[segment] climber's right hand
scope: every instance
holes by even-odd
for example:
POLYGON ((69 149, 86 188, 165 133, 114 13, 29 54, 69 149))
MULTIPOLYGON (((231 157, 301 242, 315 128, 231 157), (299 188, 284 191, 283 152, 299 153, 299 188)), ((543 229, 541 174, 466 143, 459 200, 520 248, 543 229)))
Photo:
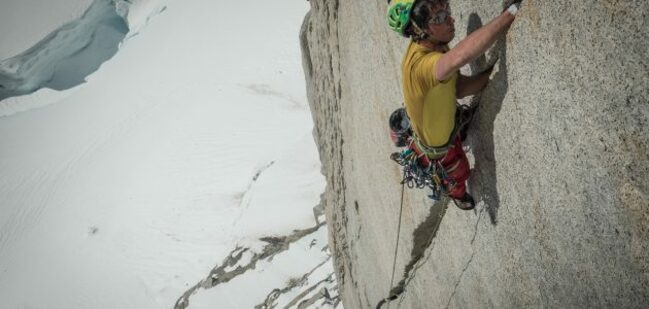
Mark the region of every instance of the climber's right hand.
POLYGON ((514 16, 515 16, 519 9, 523 0, 508 0, 510 1, 506 1, 505 4, 503 12, 507 11, 509 13, 514 16))

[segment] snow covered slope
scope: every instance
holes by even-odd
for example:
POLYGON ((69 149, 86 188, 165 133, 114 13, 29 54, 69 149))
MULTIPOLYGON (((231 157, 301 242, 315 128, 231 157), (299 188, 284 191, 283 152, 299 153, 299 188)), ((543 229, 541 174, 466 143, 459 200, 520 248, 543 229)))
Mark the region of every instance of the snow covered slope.
POLYGON ((0 101, 23 111, 0 118, 0 297, 3 308, 173 308, 233 308, 285 306, 340 307, 325 239, 326 227, 316 221, 313 208, 318 206, 324 183, 315 146, 311 136, 312 122, 306 103, 297 32, 309 4, 287 0, 224 3, 198 0, 165 3, 150 1, 129 3, 128 31, 115 54, 85 78, 86 82, 64 91, 47 89, 0 101), (236 264, 222 265, 240 252, 244 252, 236 264), (246 270, 235 277, 237 264, 246 270), (231 12, 246 12, 242 17, 231 12))

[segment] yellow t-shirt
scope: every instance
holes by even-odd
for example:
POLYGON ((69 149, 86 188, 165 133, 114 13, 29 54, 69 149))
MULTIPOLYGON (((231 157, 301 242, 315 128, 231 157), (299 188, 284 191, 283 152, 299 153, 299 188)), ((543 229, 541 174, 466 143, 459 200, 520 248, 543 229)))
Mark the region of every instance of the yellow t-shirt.
POLYGON ((431 51, 412 41, 409 46, 402 62, 403 89, 406 110, 411 122, 414 131, 423 143, 432 147, 442 146, 448 143, 455 124, 456 102, 456 84, 458 73, 456 72, 444 82, 439 81, 434 77, 435 65, 444 53, 431 51))

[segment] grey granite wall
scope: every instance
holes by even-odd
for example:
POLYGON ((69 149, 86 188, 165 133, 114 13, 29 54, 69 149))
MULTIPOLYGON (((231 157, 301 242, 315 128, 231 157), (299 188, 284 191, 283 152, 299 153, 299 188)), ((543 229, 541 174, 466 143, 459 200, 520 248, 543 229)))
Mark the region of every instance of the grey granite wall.
MULTIPOLYGON (((473 171, 469 188, 479 201, 475 211, 464 212, 446 203, 430 204, 423 192, 406 189, 395 276, 391 281, 401 197, 400 171, 387 157, 394 150, 387 135, 387 116, 401 104, 400 63, 407 41, 390 32, 384 22, 385 0, 311 0, 311 10, 305 20, 301 35, 309 99, 316 125, 314 131, 328 184, 324 199, 338 279, 345 308, 372 308, 395 287, 405 289, 389 306, 393 308, 490 308, 553 307, 642 308, 649 300, 649 1, 616 0, 556 2, 526 0, 512 28, 485 57, 461 70, 466 74, 481 70, 486 62, 500 58, 489 86, 481 95, 466 101, 480 104, 468 141, 473 171)), ((450 3, 456 18, 457 42, 470 31, 490 21, 503 8, 487 0, 455 0, 450 3)))

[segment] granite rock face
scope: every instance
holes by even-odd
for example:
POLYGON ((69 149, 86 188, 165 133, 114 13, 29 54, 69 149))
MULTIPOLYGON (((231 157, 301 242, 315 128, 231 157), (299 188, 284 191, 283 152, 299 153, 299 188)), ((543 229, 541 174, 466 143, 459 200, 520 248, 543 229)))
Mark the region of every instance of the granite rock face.
MULTIPOLYGON (((398 230, 401 197, 400 170, 388 157, 395 149, 388 138, 387 117, 402 102, 400 64, 407 41, 390 32, 384 21, 387 1, 311 0, 311 10, 305 20, 301 35, 308 94, 315 124, 314 133, 329 186, 323 197, 329 224, 330 238, 340 291, 346 308, 372 308, 392 291, 404 290, 389 306, 404 308, 491 308, 552 307, 642 308, 649 302, 649 3, 643 0, 613 0, 566 2, 524 1, 515 23, 485 56, 461 70, 465 75, 480 71, 490 62, 499 59, 488 87, 481 94, 462 103, 480 104, 467 139, 473 170, 469 187, 479 203, 475 211, 463 212, 446 202, 431 204, 423 191, 405 189, 400 234, 398 230), (399 238, 394 279, 392 274, 397 234, 399 238)), ((459 0, 451 2, 457 28, 455 43, 499 14, 503 7, 486 0, 459 0)))

